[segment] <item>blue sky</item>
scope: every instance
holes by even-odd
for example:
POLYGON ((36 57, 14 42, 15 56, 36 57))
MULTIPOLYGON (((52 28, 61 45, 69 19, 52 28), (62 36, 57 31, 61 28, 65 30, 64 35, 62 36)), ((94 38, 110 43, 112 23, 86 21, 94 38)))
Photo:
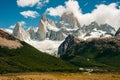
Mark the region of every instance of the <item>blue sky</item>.
MULTIPOLYGON (((0 28, 9 28, 10 26, 15 24, 20 21, 25 21, 26 25, 25 24, 26 28, 30 26, 38 27, 36 26, 38 26, 42 15, 46 10, 48 8, 52 7, 54 8, 60 5, 65 6, 65 2, 69 0, 47 0, 49 2, 46 2, 42 3, 42 1, 46 1, 45 0, 41 0, 41 4, 42 7, 38 8, 36 7, 38 7, 38 3, 35 4, 37 5, 32 5, 32 6, 30 5, 22 7, 19 4, 18 6, 17 0, 0 0, 0 28), (31 11, 35 11, 40 15, 35 17, 35 18, 30 17, 30 16, 26 18, 24 16, 20 14, 20 12, 27 11, 29 10, 31 11)), ((108 5, 112 3, 117 3, 118 7, 117 5, 118 8, 120 5, 119 0, 76 0, 78 3, 82 12, 82 14, 90 13, 96 8, 96 4, 97 5, 103 4, 108 5)), ((47 17, 52 19, 54 20, 59 18, 53 17, 52 17, 49 15, 47 15, 47 17)), ((29 1, 31 0, 27 0, 29 1)))

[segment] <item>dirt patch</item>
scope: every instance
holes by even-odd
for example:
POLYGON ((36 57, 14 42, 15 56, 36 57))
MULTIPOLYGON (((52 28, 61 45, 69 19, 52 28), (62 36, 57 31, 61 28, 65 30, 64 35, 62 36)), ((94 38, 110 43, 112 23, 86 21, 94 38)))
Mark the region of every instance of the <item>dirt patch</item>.
POLYGON ((21 45, 20 41, 16 40, 9 40, 5 38, 1 38, 0 36, 0 46, 4 47, 8 47, 10 49, 14 49, 22 47, 22 43, 21 45))

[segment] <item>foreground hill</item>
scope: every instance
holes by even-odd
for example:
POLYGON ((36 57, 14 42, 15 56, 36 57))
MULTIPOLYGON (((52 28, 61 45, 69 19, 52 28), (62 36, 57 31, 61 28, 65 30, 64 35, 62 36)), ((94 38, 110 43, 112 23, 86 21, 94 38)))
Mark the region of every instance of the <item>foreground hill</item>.
POLYGON ((77 37, 71 35, 70 34, 60 46, 59 49, 59 54, 61 58, 67 61, 68 61, 73 64, 80 67, 93 67, 106 68, 111 70, 115 70, 116 69, 120 71, 120 37, 119 35, 117 36, 106 38, 93 38, 85 40, 78 39, 77 37))
POLYGON ((9 47, 8 44, 4 44, 6 43, 2 40, 0 42, 0 73, 18 72, 27 72, 44 71, 67 71, 75 69, 73 70, 77 69, 76 68, 70 64, 54 57, 47 54, 41 52, 36 49, 28 44, 17 39, 13 37, 7 33, 1 30, 0 31, 0 38, 6 40, 7 43, 11 42, 11 41, 14 43, 9 44, 9 47), (19 44, 18 46, 14 46, 18 44, 19 44))

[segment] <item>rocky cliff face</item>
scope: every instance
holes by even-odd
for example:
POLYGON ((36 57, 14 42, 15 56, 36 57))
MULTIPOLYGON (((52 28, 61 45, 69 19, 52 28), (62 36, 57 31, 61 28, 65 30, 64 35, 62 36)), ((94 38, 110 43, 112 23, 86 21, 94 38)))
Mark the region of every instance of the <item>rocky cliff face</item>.
POLYGON ((80 27, 80 25, 77 19, 74 15, 75 14, 68 12, 67 12, 63 13, 63 15, 61 17, 60 23, 64 24, 67 28, 72 28, 70 29, 75 28, 78 27, 76 28, 80 27))
POLYGON ((46 39, 46 37, 47 28, 46 21, 45 23, 42 19, 40 22, 40 26, 38 27, 37 36, 37 40, 41 40, 39 41, 44 40, 46 39))
POLYGON ((108 50, 108 52, 112 50, 111 54, 113 52, 119 53, 117 52, 120 52, 120 36, 116 36, 105 38, 89 38, 85 40, 83 40, 79 38, 75 37, 77 36, 69 35, 70 36, 66 37, 65 41, 60 45, 58 50, 58 54, 62 56, 66 55, 69 56, 82 53, 83 54, 88 52, 87 51, 89 52, 88 53, 94 53, 94 50, 98 50, 97 53, 105 53, 106 50, 108 50), (89 50, 90 48, 90 51, 88 51, 89 50), (93 48, 95 49, 92 49, 93 48))
POLYGON ((15 26, 15 27, 13 31, 13 36, 23 41, 28 40, 30 40, 30 36, 28 32, 24 30, 20 24, 21 23, 17 23, 15 26))
POLYGON ((100 68, 111 69, 109 70, 114 69, 119 69, 120 65, 119 66, 120 60, 119 62, 120 54, 120 36, 117 36, 105 38, 90 38, 86 40, 82 40, 75 37, 76 36, 69 35, 61 45, 59 46, 58 53, 61 59, 63 59, 70 62, 71 63, 77 66, 82 67, 90 67, 88 68, 93 67, 100 68))
POLYGON ((76 36, 76 37, 72 35, 68 35, 65 39, 63 43, 59 46, 58 51, 58 55, 63 56, 61 55, 66 55, 67 51, 71 49, 69 48, 71 48, 76 44, 84 40, 80 39, 76 36))
POLYGON ((115 31, 116 32, 114 28, 111 26, 107 24, 102 24, 98 25, 98 23, 94 22, 93 22, 87 26, 85 24, 82 28, 84 34, 85 32, 85 36, 83 37, 93 37, 91 36, 96 37, 100 37, 98 38, 102 37, 111 36, 115 35, 115 31))
POLYGON ((115 36, 119 36, 120 34, 120 27, 115 34, 115 36))
POLYGON ((33 40, 42 41, 47 39, 59 41, 64 40, 69 34, 73 34, 72 35, 80 37, 85 39, 95 37, 99 38, 103 37, 107 37, 115 35, 115 29, 111 26, 107 24, 102 24, 98 25, 98 23, 94 22, 92 22, 92 23, 88 25, 80 26, 80 24, 77 19, 73 14, 74 13, 66 12, 61 16, 61 17, 59 22, 55 22, 51 20, 46 18, 46 14, 43 15, 40 21, 39 26, 37 32, 35 32, 33 28, 30 28, 28 31, 28 32, 23 29, 19 24, 20 23, 17 23, 13 32, 13 35, 19 39, 22 40, 32 39, 33 40))
POLYGON ((28 30, 28 31, 30 35, 30 39, 35 40, 36 38, 36 33, 34 27, 30 27, 28 30))

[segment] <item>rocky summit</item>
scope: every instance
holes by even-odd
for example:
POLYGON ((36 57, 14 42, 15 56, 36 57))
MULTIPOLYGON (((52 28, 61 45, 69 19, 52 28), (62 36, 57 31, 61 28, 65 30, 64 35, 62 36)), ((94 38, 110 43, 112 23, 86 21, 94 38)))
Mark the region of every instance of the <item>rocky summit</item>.
MULTIPOLYGON (((72 35, 84 40, 91 38, 101 38, 110 37, 114 36, 116 31, 113 27, 108 24, 99 24, 96 22, 95 21, 90 23, 89 25, 85 25, 81 26, 81 25, 73 13, 69 12, 65 12, 65 14, 64 12, 60 18, 60 20, 56 22, 51 20, 46 17, 46 13, 45 15, 44 13, 39 23, 39 25, 36 31, 34 28, 35 27, 30 27, 30 28, 26 30, 21 26, 19 22, 16 24, 12 34, 13 36, 23 41, 25 41, 33 46, 39 50, 50 54, 52 55, 55 54, 53 55, 58 55, 58 48, 59 46, 62 42, 68 35, 72 35), (44 48, 43 45, 45 43, 48 42, 50 42, 44 45, 48 46, 44 48), (55 43, 53 44, 51 46, 51 43, 55 43), (38 43, 39 45, 39 46, 37 45, 38 43), (60 42, 57 42, 58 41, 60 42)), ((64 44, 67 45, 69 44, 64 44)), ((64 54, 63 52, 62 54, 64 54)))
POLYGON ((115 35, 115 29, 111 26, 107 24, 100 24, 100 25, 96 22, 92 22, 91 24, 87 25, 85 25, 81 26, 79 22, 76 17, 75 17, 73 13, 69 12, 66 12, 61 16, 60 21, 56 22, 46 18, 46 14, 43 14, 42 18, 41 19, 39 24, 38 29, 37 31, 33 30, 35 29, 31 27, 28 31, 24 30, 20 24, 18 22, 16 25, 13 32, 13 36, 14 36, 19 39, 24 41, 25 40, 29 40, 29 39, 33 40, 42 41, 47 39, 51 40, 60 41, 64 40, 69 34, 71 34, 75 36, 78 36, 85 39, 87 38, 96 37, 100 38, 101 37, 106 37, 115 35))

